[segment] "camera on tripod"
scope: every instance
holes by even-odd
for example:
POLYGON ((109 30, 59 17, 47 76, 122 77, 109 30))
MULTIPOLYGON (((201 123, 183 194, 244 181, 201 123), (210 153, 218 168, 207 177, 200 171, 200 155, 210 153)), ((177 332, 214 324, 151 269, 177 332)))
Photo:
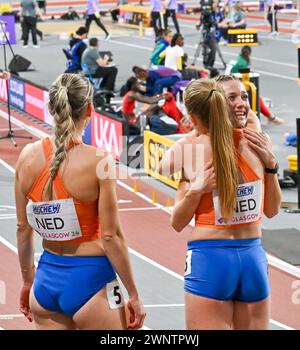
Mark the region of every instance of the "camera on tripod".
POLYGON ((200 24, 196 25, 197 30, 199 30, 202 24, 204 32, 205 31, 208 32, 210 31, 212 27, 216 25, 214 18, 214 16, 212 16, 213 10, 213 0, 200 0, 201 12, 200 20, 200 24))

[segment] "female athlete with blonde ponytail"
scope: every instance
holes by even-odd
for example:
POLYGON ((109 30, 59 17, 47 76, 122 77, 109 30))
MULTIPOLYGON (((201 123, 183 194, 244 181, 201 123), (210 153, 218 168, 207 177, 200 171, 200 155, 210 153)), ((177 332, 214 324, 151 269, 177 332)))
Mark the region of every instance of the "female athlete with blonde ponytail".
POLYGON ((233 101, 240 98, 232 92, 228 98, 233 103, 238 104, 234 114, 229 112, 228 102, 222 87, 213 80, 196 80, 189 85, 184 93, 185 106, 199 136, 193 137, 189 146, 186 139, 185 147, 190 146, 188 150, 182 153, 183 169, 171 221, 174 229, 179 232, 190 223, 191 219, 195 217, 195 227, 189 232, 185 274, 185 287, 186 325, 188 329, 267 329, 270 315, 269 285, 266 255, 261 244, 261 222, 263 213, 268 217, 272 217, 278 213, 280 206, 281 194, 276 174, 277 169, 275 157, 272 152, 270 142, 266 135, 246 129, 247 111, 243 103, 233 101))
POLYGON ((54 135, 26 146, 21 153, 16 168, 15 191, 18 223, 17 230, 18 250, 23 282, 20 298, 20 309, 30 322, 33 318, 36 329, 139 329, 143 324, 145 313, 134 280, 129 259, 127 245, 119 221, 117 205, 114 162, 109 154, 82 143, 82 134, 91 117, 93 89, 87 78, 73 74, 62 74, 56 79, 49 91, 49 110, 54 119, 54 135), (36 271, 34 265, 34 249, 33 234, 34 230, 42 237, 44 250, 36 271), (130 314, 130 322, 126 325, 124 301, 116 276, 117 271, 129 294, 128 307, 130 314))

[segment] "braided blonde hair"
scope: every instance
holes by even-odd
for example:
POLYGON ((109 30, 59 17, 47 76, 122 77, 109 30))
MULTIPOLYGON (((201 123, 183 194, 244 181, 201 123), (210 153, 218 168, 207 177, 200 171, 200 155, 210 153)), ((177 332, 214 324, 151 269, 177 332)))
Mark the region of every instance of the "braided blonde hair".
POLYGON ((49 99, 48 106, 50 114, 53 116, 55 125, 54 130, 54 135, 55 151, 52 157, 50 168, 50 177, 45 189, 45 192, 48 194, 50 201, 53 197, 53 182, 58 172, 60 165, 67 157, 68 146, 78 137, 75 125, 87 111, 88 105, 92 102, 93 88, 87 78, 82 75, 65 73, 56 78, 49 91, 49 99))

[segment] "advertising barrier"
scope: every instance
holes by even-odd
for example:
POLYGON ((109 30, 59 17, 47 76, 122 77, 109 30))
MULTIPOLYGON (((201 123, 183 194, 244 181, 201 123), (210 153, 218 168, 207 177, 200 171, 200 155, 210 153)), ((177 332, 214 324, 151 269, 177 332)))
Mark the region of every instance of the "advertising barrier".
POLYGON ((145 173, 176 189, 177 189, 181 175, 180 172, 173 174, 170 178, 163 176, 159 174, 159 163, 163 156, 167 151, 174 143, 174 141, 166 137, 157 134, 150 131, 144 131, 144 163, 145 173))
MULTIPOLYGON (((125 147, 127 129, 124 122, 112 114, 106 112, 102 113, 93 112, 88 127, 84 130, 83 140, 86 144, 90 144, 96 147, 102 148, 110 152, 118 161, 125 147)), ((18 77, 12 76, 9 82, 10 104, 18 110, 24 111, 32 116, 53 127, 53 119, 49 112, 48 107, 49 94, 47 90, 28 81, 18 77)), ((0 78, 0 101, 7 103, 7 92, 6 81, 0 78)))
POLYGON ((10 102, 12 106, 22 111, 25 111, 25 83, 22 81, 18 80, 13 77, 10 78, 9 83, 10 102))
POLYGON ((102 148, 108 151, 112 154, 115 159, 119 160, 123 149, 123 139, 124 131, 123 122, 119 120, 113 118, 106 115, 93 112, 91 118, 91 144, 96 147, 102 148))

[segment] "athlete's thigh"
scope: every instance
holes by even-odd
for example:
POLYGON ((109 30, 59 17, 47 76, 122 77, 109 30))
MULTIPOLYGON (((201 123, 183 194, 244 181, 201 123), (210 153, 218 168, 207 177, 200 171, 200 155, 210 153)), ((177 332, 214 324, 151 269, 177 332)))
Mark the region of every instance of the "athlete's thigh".
POLYGON ((37 330, 72 330, 76 329, 76 326, 72 319, 66 315, 58 312, 53 312, 46 309, 41 306, 36 299, 32 287, 30 294, 30 308, 32 312, 33 316, 34 323, 37 330))
POLYGON ((248 330, 267 330, 269 326, 270 314, 270 299, 269 297, 261 301, 255 302, 243 302, 235 301, 233 308, 233 328, 243 330, 241 329, 248 330))
POLYGON ((186 326, 188 330, 196 330, 194 329, 203 330, 226 330, 231 328, 232 322, 233 312, 233 308, 232 301, 221 301, 213 299, 202 297, 189 293, 185 293, 185 306, 186 322, 186 326))
MULTIPOLYGON (((111 308, 107 295, 107 284, 98 292, 84 305, 74 314, 73 319, 78 328, 87 330, 90 329, 126 329, 127 327, 126 321, 125 310, 124 306, 119 307, 115 308, 111 308)), ((122 305, 124 302, 124 298, 121 294, 117 294, 122 300, 122 305)), ((111 302, 114 303, 115 299, 111 302)))

